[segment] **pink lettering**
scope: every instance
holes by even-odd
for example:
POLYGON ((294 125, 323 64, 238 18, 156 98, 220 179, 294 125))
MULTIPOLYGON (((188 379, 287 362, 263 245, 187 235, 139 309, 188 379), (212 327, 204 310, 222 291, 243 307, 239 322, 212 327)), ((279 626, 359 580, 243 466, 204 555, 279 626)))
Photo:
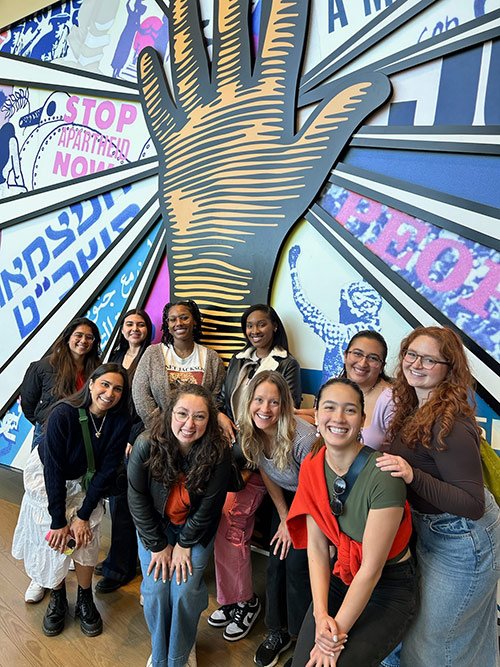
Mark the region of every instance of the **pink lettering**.
POLYGON ((75 118, 76 118, 77 114, 76 104, 78 103, 80 98, 77 96, 70 96, 67 102, 66 106, 68 113, 64 118, 64 121, 68 123, 74 122, 75 118))
POLYGON ((395 250, 399 255, 413 238, 417 245, 426 236, 429 230, 428 225, 422 222, 391 209, 391 218, 382 231, 375 243, 366 245, 372 250, 383 260, 400 268, 404 269, 413 255, 413 251, 410 250, 398 257, 386 251, 393 241, 395 245, 395 250), (411 228, 401 233, 398 232, 403 224, 411 228))
POLYGON ((123 104, 121 106, 119 116, 117 123, 117 132, 122 132, 124 125, 131 124, 134 122, 137 116, 137 110, 136 106, 129 104, 123 104))
POLYGON ((102 130, 107 129, 112 125, 115 119, 116 115, 116 109, 113 103, 109 101, 100 103, 96 110, 95 118, 97 127, 102 130))
POLYGON ((377 219, 380 215, 382 211, 382 205, 378 203, 363 197, 354 193, 350 193, 336 216, 336 220, 345 226, 351 216, 353 216, 361 222, 369 223, 377 219), (357 207, 362 200, 368 203, 368 209, 364 212, 357 211, 357 207))
POLYGON ((484 318, 489 317, 489 312, 484 308, 490 298, 500 300, 500 292, 498 288, 500 284, 500 265, 487 258, 485 264, 489 269, 488 273, 484 276, 475 292, 468 299, 459 299, 458 303, 466 308, 470 311, 484 318))
POLYGON ((88 125, 90 120, 90 113, 92 109, 96 106, 96 100, 89 98, 84 98, 82 102, 83 105, 85 109, 83 120, 83 125, 88 125))
POLYGON ((472 268, 473 262, 473 258, 467 247, 463 243, 451 239, 442 238, 434 240, 424 248, 416 264, 416 272, 423 284, 439 292, 452 291, 463 285, 472 268), (459 255, 458 259, 447 277, 441 280, 436 280, 430 277, 431 270, 434 263, 442 252, 451 249, 457 250, 459 255))
POLYGON ((88 166, 86 158, 83 156, 77 156, 73 161, 71 165, 71 174, 73 178, 75 178, 86 175, 88 170, 88 166))
POLYGON ((59 140, 57 145, 59 146, 61 145, 65 147, 67 147, 66 140, 66 128, 67 127, 63 126, 62 127, 59 140))
POLYGON ((63 154, 58 150, 56 153, 53 170, 53 174, 57 174, 59 170, 63 177, 67 176, 70 163, 71 157, 70 153, 67 153, 63 158, 63 154))

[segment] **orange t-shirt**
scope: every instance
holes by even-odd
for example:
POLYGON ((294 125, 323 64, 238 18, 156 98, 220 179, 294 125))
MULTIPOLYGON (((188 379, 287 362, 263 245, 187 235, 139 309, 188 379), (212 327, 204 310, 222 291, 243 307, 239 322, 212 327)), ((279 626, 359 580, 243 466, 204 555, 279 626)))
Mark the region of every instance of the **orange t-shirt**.
POLYGON ((172 522, 177 525, 182 525, 186 521, 190 506, 190 501, 189 494, 185 487, 185 475, 182 475, 179 481, 174 484, 171 488, 166 502, 165 513, 172 522))

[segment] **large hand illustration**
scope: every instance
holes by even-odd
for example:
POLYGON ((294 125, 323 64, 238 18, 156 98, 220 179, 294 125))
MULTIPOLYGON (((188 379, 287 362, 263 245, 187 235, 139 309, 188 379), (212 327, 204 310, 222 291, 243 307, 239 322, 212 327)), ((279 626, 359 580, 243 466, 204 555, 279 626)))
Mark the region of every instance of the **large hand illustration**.
POLYGON ((296 131, 296 95, 309 6, 308 0, 273 0, 263 3, 259 45, 253 65, 248 24, 249 0, 219 0, 214 7, 212 63, 207 62, 197 0, 170 0, 169 18, 172 88, 170 92, 160 58, 150 46, 142 51, 137 64, 143 107, 160 162, 159 194, 168 236, 168 254, 173 298, 195 298, 214 332, 203 339, 226 357, 241 347, 237 323, 242 310, 250 304, 267 300, 274 263, 283 239, 314 198, 356 127, 389 96, 390 85, 385 76, 375 73, 346 81, 314 108, 301 128, 296 131))

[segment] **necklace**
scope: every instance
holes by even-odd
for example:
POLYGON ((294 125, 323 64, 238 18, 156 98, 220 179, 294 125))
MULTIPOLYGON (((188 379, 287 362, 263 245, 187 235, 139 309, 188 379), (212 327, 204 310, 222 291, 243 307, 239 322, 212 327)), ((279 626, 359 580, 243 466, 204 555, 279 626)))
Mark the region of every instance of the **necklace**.
POLYGON ((380 377, 376 380, 375 384, 366 391, 363 391, 363 394, 365 398, 378 384, 380 381, 380 377))
POLYGON ((89 414, 91 418, 95 431, 95 435, 96 439, 101 437, 101 433, 107 414, 106 412, 104 415, 99 429, 98 430, 92 414, 89 409, 89 414))

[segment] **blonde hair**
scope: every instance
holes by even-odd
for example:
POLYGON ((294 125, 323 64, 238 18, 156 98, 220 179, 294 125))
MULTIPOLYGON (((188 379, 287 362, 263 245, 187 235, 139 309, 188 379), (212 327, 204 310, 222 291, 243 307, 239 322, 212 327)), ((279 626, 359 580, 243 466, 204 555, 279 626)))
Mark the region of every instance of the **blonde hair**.
POLYGON ((256 427, 250 413, 250 407, 257 387, 264 382, 272 383, 277 387, 280 398, 280 413, 277 424, 277 429, 271 461, 276 468, 281 472, 285 469, 292 459, 293 447, 295 436, 295 421, 293 413, 293 400, 289 386, 281 374, 275 371, 263 371, 254 376, 244 391, 240 405, 239 436, 243 453, 251 468, 257 468, 264 450, 265 437, 261 430, 256 427))

